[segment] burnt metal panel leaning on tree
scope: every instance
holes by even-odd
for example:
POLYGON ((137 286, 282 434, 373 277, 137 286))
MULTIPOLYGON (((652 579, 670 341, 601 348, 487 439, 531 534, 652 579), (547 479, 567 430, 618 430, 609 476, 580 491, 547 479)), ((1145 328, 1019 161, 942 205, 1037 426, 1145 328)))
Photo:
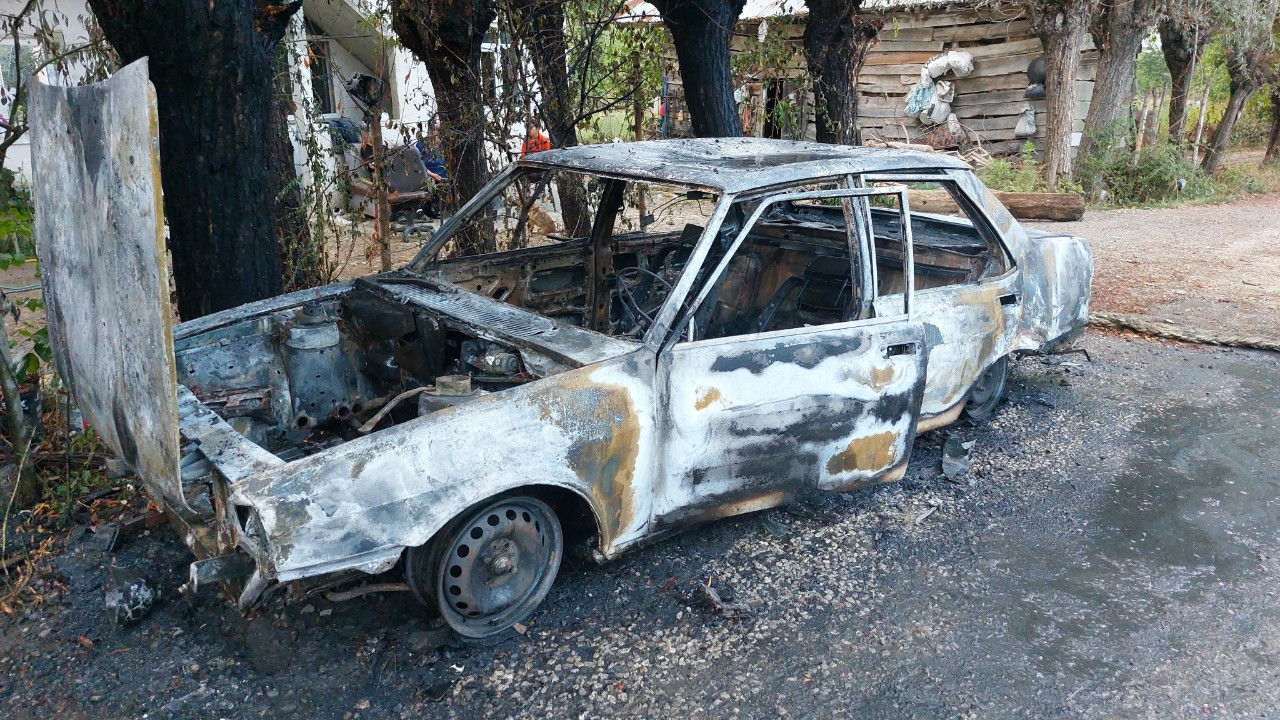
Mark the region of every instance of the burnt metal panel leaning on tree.
POLYGON ((162 180, 169 223, 179 314, 188 319, 281 293, 282 268, 275 226, 275 177, 267 160, 276 134, 271 132, 273 51, 302 0, 287 3, 270 0, 186 0, 164 3, 135 0, 88 0, 105 36, 125 62, 150 57, 150 77, 158 97, 162 180))

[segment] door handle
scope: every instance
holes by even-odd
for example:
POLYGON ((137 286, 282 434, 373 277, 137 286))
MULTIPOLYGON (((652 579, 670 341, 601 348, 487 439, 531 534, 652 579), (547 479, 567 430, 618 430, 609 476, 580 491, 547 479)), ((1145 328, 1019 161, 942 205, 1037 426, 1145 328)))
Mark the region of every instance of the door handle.
POLYGON ((918 349, 918 344, 915 342, 902 343, 889 345, 884 348, 884 354, 886 358, 904 355, 915 355, 918 349))
POLYGON ((1010 293, 999 296, 999 303, 1003 306, 1008 306, 1018 304, 1018 296, 1014 293, 1010 293))

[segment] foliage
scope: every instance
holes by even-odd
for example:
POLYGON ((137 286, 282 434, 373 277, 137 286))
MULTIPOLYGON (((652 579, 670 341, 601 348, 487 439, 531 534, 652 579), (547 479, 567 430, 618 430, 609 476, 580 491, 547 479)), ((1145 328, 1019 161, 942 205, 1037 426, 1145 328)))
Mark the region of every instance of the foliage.
POLYGON ((741 51, 732 54, 731 63, 735 86, 752 91, 743 100, 751 103, 748 124, 743 130, 748 134, 755 134, 753 125, 762 114, 769 113, 762 119, 763 124, 772 124, 781 139, 803 140, 807 130, 803 123, 805 101, 814 90, 812 74, 803 71, 803 46, 797 41, 806 18, 792 15, 782 15, 761 20, 754 35, 745 37, 741 51), (771 86, 777 86, 777 94, 771 104, 769 96, 771 86))
POLYGON ((1095 155, 1085 160, 1081 170, 1088 183, 1107 203, 1120 206, 1129 206, 1165 202, 1177 199, 1193 199, 1206 197, 1212 193, 1212 186, 1199 167, 1189 161, 1181 148, 1167 142, 1158 142, 1144 147, 1137 155, 1129 148, 1115 143, 1108 143, 1095 155))
POLYGON ((1138 56, 1136 77, 1138 94, 1140 95, 1153 89, 1169 87, 1171 81, 1171 76, 1162 53, 1158 46, 1151 44, 1146 44, 1138 56))
POLYGON ((994 190, 1012 192, 1045 192, 1045 185, 1033 143, 1027 142, 1023 147, 1018 156, 1014 158, 996 157, 987 165, 977 170, 977 174, 987 186, 994 190))

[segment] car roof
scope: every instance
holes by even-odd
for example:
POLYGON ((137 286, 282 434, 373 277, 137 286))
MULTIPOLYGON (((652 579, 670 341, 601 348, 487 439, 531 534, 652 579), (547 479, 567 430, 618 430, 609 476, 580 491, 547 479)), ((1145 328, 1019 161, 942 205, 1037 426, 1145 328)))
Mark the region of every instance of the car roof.
POLYGON ((520 166, 540 169, 565 168, 589 173, 634 178, 661 183, 701 186, 725 192, 736 193, 777 185, 849 174, 891 171, 913 171, 948 168, 968 168, 966 164, 951 155, 889 148, 875 148, 756 138, 698 138, 609 143, 551 150, 531 155, 519 161, 520 166))

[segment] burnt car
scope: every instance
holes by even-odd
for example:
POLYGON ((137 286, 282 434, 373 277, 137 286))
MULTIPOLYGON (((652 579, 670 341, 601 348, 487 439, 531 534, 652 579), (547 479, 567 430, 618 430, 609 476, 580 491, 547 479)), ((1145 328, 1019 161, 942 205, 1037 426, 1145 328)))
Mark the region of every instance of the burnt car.
MULTIPOLYGON (((1055 351, 1083 333, 1093 267, 1088 244, 1078 238, 1023 229, 962 161, 943 154, 735 138, 636 142, 551 150, 510 165, 453 216, 403 269, 274 298, 179 324, 170 328, 154 185, 134 182, 130 215, 107 209, 95 220, 41 226, 41 251, 58 359, 86 415, 159 496, 199 557, 190 583, 232 586, 245 609, 289 585, 305 590, 400 568, 412 592, 463 636, 490 636, 528 618, 550 588, 567 548, 580 547, 602 561, 697 522, 761 510, 820 493, 845 491, 903 477, 917 433, 995 412, 1012 355, 1055 351), (921 188, 947 191, 957 207, 953 216, 911 211, 911 194, 921 188), (73 264, 70 248, 101 242, 124 261, 73 264)), ((154 154, 146 112, 118 103, 58 114, 68 90, 40 89, 35 100, 54 124, 99 118, 115 141, 154 154)), ((67 163, 46 160, 36 202, 72 215, 91 162, 68 150, 67 163)), ((120 149, 96 160, 128 174, 120 149)), ((36 133, 47 148, 65 127, 56 124, 36 133)))

